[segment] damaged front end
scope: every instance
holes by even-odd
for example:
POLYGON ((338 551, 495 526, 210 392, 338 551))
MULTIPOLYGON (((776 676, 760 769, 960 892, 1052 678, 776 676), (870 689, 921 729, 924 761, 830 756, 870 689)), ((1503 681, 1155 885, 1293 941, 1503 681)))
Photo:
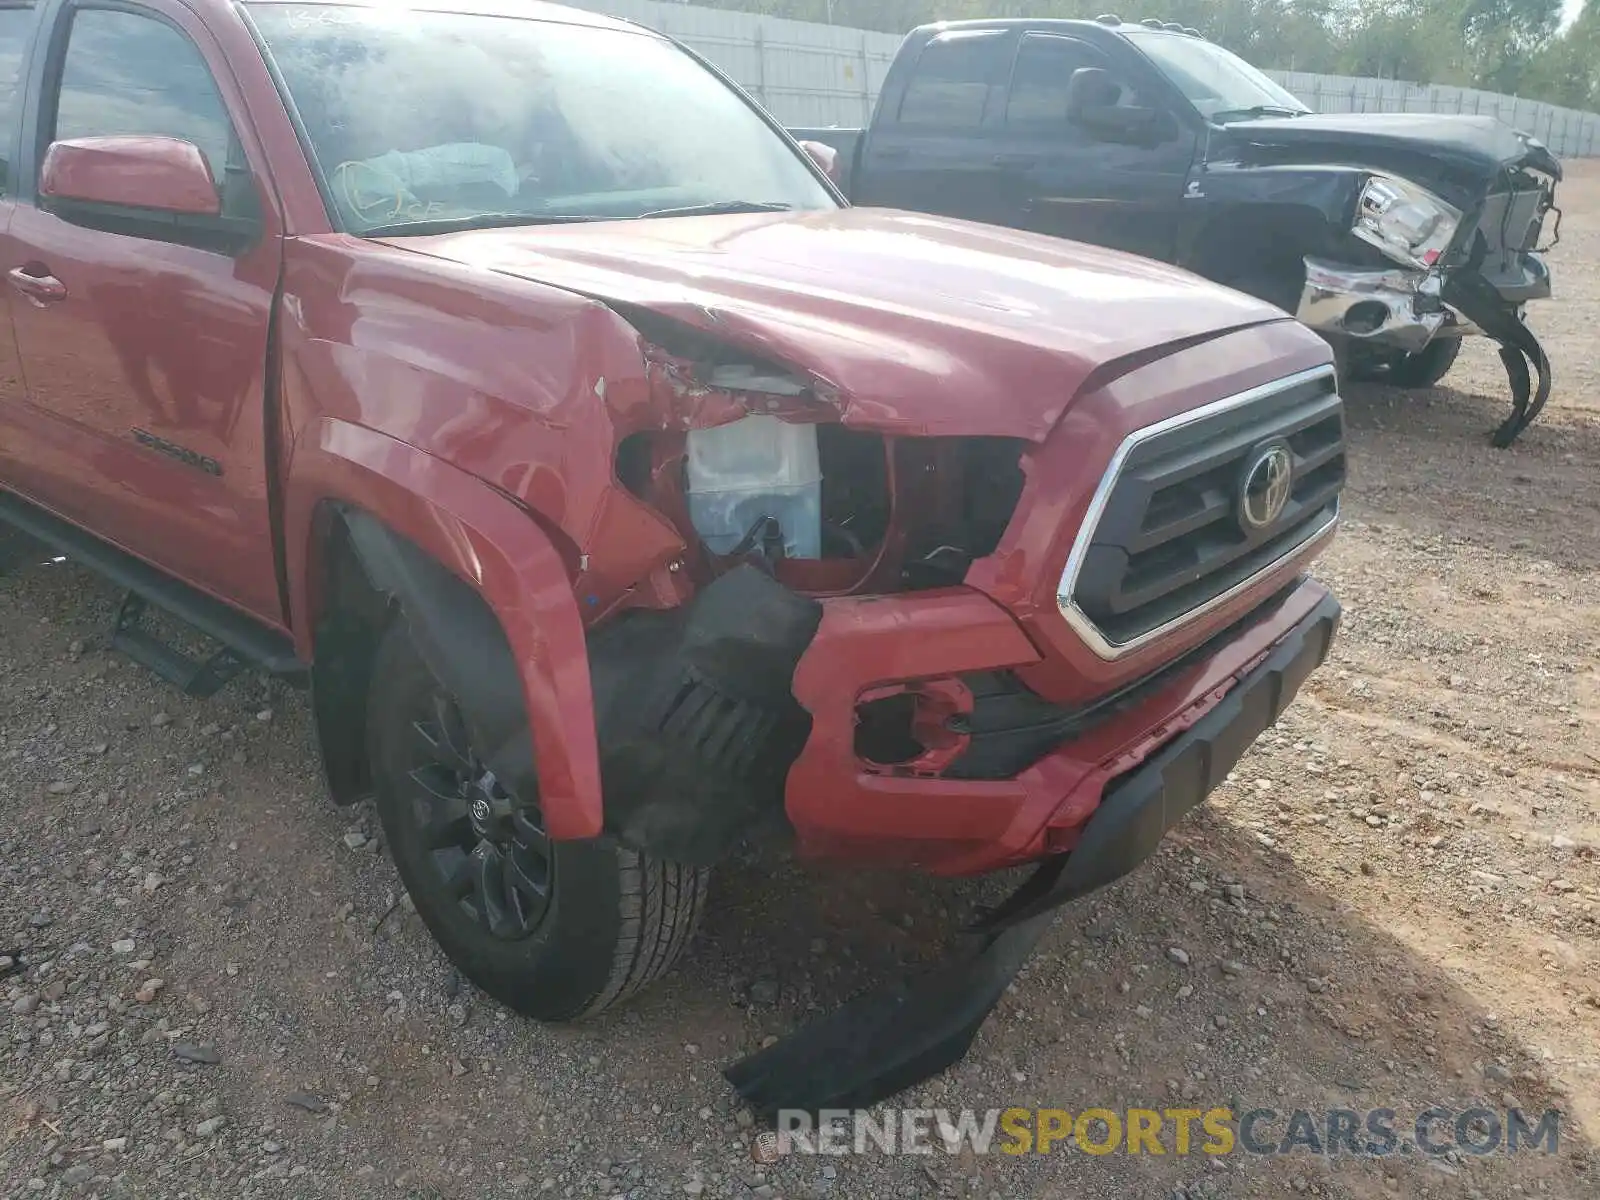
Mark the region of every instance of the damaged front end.
MULTIPOLYGON (((640 333, 657 423, 624 436, 617 451, 618 483, 680 531, 686 548, 671 572, 682 590, 673 600, 641 590, 594 627, 589 644, 608 831, 626 846, 691 864, 715 864, 741 842, 787 842, 806 854, 872 858, 958 875, 1023 863, 1041 864, 1013 896, 975 921, 949 958, 923 975, 878 988, 725 1070, 740 1095, 757 1111, 870 1106, 958 1061, 1063 904, 1122 876, 1154 851, 1168 827, 1214 788, 1328 653, 1339 605, 1289 564, 1312 553, 1331 528, 1343 471, 1343 423, 1325 349, 1287 320, 1190 343, 1208 407, 1170 392, 1187 369, 1153 353, 1127 372, 1149 408, 1134 416, 1111 391, 1090 387, 1089 409, 1034 438, 923 433, 880 420, 802 368, 653 311, 614 305, 640 333), (1118 683, 1075 677, 1072 697, 1045 682, 1051 654, 1030 638, 1025 593, 1043 591, 1044 646, 1078 637, 1060 611, 1061 571, 1079 522, 1119 444, 1171 427, 1136 459, 1140 504, 1149 506, 1137 566, 1102 614, 1118 643, 1085 652, 1118 683), (1266 448, 1284 446, 1300 471, 1283 524, 1257 538, 1239 533, 1226 493, 1266 448), (1241 609, 1184 648, 1151 651, 1137 668, 1117 661, 1187 614, 1240 596, 1241 609), (1249 599, 1252 582, 1277 577, 1274 595, 1249 599), (1157 395, 1147 394, 1158 360, 1169 364, 1157 395), (1217 404, 1218 385, 1241 390, 1217 404)), ((1088 605, 1100 592, 1085 582, 1077 602, 1088 605)))
POLYGON ((1551 295, 1550 275, 1543 256, 1558 240, 1560 212, 1555 206, 1555 189, 1561 175, 1559 163, 1539 144, 1523 138, 1526 154, 1502 167, 1474 202, 1461 188, 1449 189, 1456 204, 1420 183, 1398 174, 1370 173, 1357 196, 1348 234, 1349 261, 1307 256, 1297 318, 1343 347, 1350 373, 1431 383, 1445 372, 1456 351, 1446 340, 1482 334, 1497 341, 1511 387, 1512 413, 1492 435, 1493 445, 1506 448, 1537 418, 1549 396, 1552 378, 1548 356, 1524 320, 1524 305, 1551 295), (1545 225, 1551 212, 1557 217, 1545 243, 1545 225))
MULTIPOLYGON (((844 427, 830 385, 643 310, 624 309, 641 333, 648 377, 665 427, 631 434, 618 448, 618 481, 679 528, 687 546, 673 573, 682 577, 682 604, 621 613, 591 635, 590 655, 608 830, 624 845, 687 864, 714 865, 741 842, 790 841, 794 833, 785 816, 786 777, 812 732, 812 717, 794 696, 796 668, 820 628, 824 598, 950 589, 1001 540, 1023 486, 1021 438, 896 436, 844 427)), ((757 1112, 873 1104, 959 1060, 1053 918, 1055 903, 1011 918, 1001 915, 929 975, 878 989, 778 1043, 727 1067, 726 1078, 757 1112)), ((873 714, 916 690, 864 696, 857 752, 908 769, 934 745, 963 740, 959 700, 924 730, 914 713, 874 724, 873 714)))
POLYGON ((843 210, 475 232, 421 239, 410 248, 582 301, 582 336, 543 339, 541 355, 575 347, 566 400, 537 410, 543 439, 503 443, 497 479, 561 545, 582 622, 605 832, 626 848, 677 864, 714 865, 741 845, 777 843, 804 857, 961 875, 1053 862, 1038 883, 972 933, 968 948, 929 978, 876 994, 728 1072, 758 1108, 872 1102, 957 1059, 1059 904, 1142 861, 1171 819, 1192 807, 1327 648, 1331 598, 1302 572, 1333 531, 1344 470, 1343 421, 1327 346, 1276 307, 1170 267, 1060 241, 920 215, 843 210), (1279 671, 1215 732, 1205 717, 1261 668, 1279 671), (1064 865, 1099 810, 1107 850, 1064 865), (1185 756, 1172 792, 1145 768, 1170 748, 1185 756), (1268 513, 1241 524, 1239 505, 1276 480, 1268 513))
POLYGON ((635 590, 590 635, 590 654, 608 829, 625 845, 675 861, 711 866, 742 841, 787 840, 784 793, 787 772, 810 734, 811 718, 793 695, 795 669, 819 628, 825 598, 924 591, 959 585, 972 563, 995 550, 1021 493, 1023 438, 899 436, 844 426, 827 383, 649 312, 623 309, 640 334, 661 427, 633 432, 617 448, 616 478, 630 494, 670 521, 686 547, 671 567, 672 595, 635 590))

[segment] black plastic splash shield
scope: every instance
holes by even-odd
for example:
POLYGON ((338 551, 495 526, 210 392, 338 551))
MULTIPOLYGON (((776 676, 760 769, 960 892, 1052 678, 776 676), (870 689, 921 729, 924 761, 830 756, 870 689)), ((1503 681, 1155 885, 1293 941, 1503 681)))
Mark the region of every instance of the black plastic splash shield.
POLYGON ((1547 402, 1551 388, 1551 368, 1548 356, 1534 334, 1477 269, 1482 249, 1481 245, 1475 259, 1446 277, 1441 297, 1499 344, 1501 360, 1506 370, 1512 393, 1512 413, 1496 430, 1491 440, 1496 448, 1508 448, 1539 415, 1547 402), (1530 362, 1537 375, 1537 389, 1533 388, 1529 370, 1530 362))

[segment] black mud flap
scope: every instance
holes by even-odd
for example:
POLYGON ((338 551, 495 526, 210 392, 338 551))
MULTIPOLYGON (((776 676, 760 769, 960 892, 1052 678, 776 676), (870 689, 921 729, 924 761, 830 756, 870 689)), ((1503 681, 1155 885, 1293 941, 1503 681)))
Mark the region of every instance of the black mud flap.
POLYGON ((1548 356, 1534 334, 1477 269, 1481 252, 1461 268, 1446 277, 1441 298, 1498 343, 1512 392, 1512 413, 1492 435, 1492 444, 1498 448, 1509 447, 1540 414, 1548 399, 1551 388, 1551 371, 1548 356), (1537 389, 1533 387, 1529 369, 1530 362, 1537 377, 1537 389))
MULTIPOLYGON (((784 828, 783 789, 788 770, 810 733, 810 718, 791 695, 792 674, 820 625, 823 608, 748 565, 720 576, 679 610, 631 613, 593 637, 589 650, 607 832, 624 845, 657 858, 693 866, 711 866, 761 826, 784 828)), ((458 701, 476 743, 490 748, 484 759, 513 796, 538 796, 537 772, 515 660, 496 617, 469 586, 416 547, 364 514, 352 512, 345 519, 356 554, 374 587, 397 598, 417 648, 429 668, 458 701)))

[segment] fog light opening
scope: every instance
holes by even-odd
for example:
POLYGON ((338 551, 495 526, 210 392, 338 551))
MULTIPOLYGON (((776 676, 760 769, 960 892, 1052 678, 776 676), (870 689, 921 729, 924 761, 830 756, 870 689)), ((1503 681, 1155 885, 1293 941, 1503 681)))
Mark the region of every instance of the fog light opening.
POLYGON ((1379 300, 1361 301, 1354 305, 1346 312, 1343 322, 1344 329, 1353 335, 1364 336, 1374 334, 1387 323, 1390 314, 1387 306, 1379 300))
POLYGON ((937 775, 966 750, 970 740, 968 719, 972 709, 972 695, 965 685, 954 678, 887 686, 864 694, 856 704, 855 756, 870 769, 908 775, 937 775))
POLYGON ((895 766, 910 762, 926 753, 928 748, 914 736, 913 727, 916 711, 916 696, 909 691, 862 703, 856 709, 855 751, 858 757, 875 766, 895 766))

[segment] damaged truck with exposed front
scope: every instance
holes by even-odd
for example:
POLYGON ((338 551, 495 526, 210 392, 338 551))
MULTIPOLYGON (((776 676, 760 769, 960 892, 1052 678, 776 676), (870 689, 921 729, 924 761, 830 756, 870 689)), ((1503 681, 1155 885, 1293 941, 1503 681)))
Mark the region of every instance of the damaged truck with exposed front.
POLYGON ((1283 86, 1193 29, 1154 19, 1131 23, 1109 15, 1088 21, 1038 18, 952 22, 918 28, 906 37, 887 75, 868 128, 795 130, 856 203, 940 213, 1114 247, 1164 260, 1271 301, 1330 340, 1348 379, 1376 380, 1405 389, 1432 387, 1450 371, 1465 336, 1486 335, 1499 345, 1511 389, 1512 413, 1494 432, 1495 445, 1508 446, 1537 417, 1550 393, 1550 363, 1524 319, 1527 305, 1552 294, 1544 253, 1560 235, 1555 193, 1562 167, 1541 141, 1487 116, 1425 113, 1314 113, 1283 86))
POLYGON ((21 385, 0 393, 0 519, 126 588, 109 643, 201 697, 249 664, 308 687, 330 791, 339 804, 371 801, 415 910, 466 978, 519 1012, 560 1021, 605 1010, 667 970, 690 942, 714 867, 741 846, 958 876, 1033 867, 1011 899, 979 915, 944 966, 874 994, 727 1069, 758 1109, 867 1104, 957 1059, 1060 905, 1132 870, 1222 779, 1328 654, 1341 610, 1307 569, 1335 532, 1346 467, 1343 414, 1330 347, 1276 307, 1146 258, 927 214, 850 208, 816 165, 747 96, 685 50, 645 29, 567 9, 521 3, 411 9, 289 0, 140 0, 111 9, 27 9, 22 64, 50 48, 64 68, 23 72, 32 130, 10 176, 15 211, 3 237, 21 385), (110 107, 68 96, 82 61, 112 55, 129 90, 110 107), (181 618, 218 647, 204 659, 169 645, 145 618, 153 606, 181 618))

